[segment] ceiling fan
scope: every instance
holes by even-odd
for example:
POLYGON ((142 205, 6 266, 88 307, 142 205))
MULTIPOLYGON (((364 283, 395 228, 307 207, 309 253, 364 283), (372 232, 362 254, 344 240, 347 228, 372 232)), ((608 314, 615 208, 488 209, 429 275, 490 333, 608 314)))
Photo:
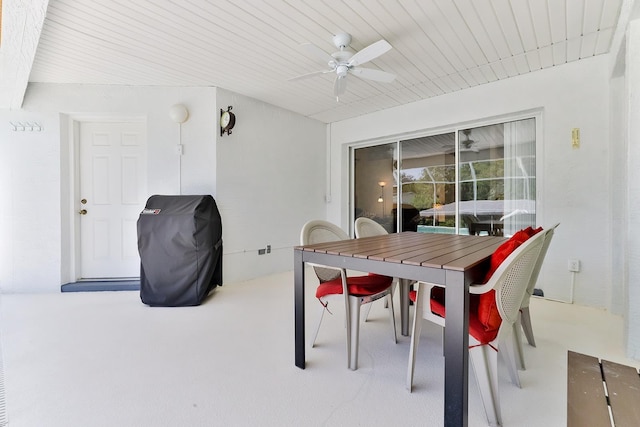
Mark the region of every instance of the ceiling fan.
POLYGON ((463 132, 465 136, 465 140, 464 141, 460 141, 460 144, 467 150, 477 152, 479 151, 477 147, 475 146, 477 141, 470 139, 471 129, 464 129, 463 132))
POLYGON ((370 61, 389 51, 392 47, 386 40, 380 40, 355 53, 348 49, 351 42, 351 35, 344 33, 338 33, 333 38, 333 43, 339 50, 331 54, 310 43, 300 45, 306 52, 320 60, 327 65, 327 69, 309 73, 289 79, 289 81, 293 81, 307 78, 322 74, 335 73, 334 88, 334 94, 338 101, 340 95, 346 91, 347 76, 351 74, 359 78, 388 83, 393 81, 396 77, 394 74, 375 69, 359 67, 360 65, 370 61))
MULTIPOLYGON (((470 138, 471 133, 471 129, 465 129, 461 131, 465 135, 465 139, 459 141, 460 147, 460 151, 467 151, 480 152, 476 145, 477 141, 470 138)), ((448 143, 443 147, 447 149, 444 154, 452 154, 454 151, 454 146, 452 143, 448 143)))

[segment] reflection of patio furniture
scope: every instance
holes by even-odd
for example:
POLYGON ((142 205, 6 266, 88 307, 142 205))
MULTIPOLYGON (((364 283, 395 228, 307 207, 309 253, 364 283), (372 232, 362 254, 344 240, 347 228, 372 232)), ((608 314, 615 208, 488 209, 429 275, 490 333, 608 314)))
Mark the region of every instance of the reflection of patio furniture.
POLYGON ((476 216, 472 214, 461 214, 460 216, 461 220, 465 227, 469 228, 469 234, 476 234, 475 231, 475 224, 479 222, 480 222, 479 218, 476 216))
POLYGON ((487 220, 485 221, 481 221, 474 224, 473 231, 470 227, 469 232, 471 234, 480 235, 481 232, 487 232, 488 235, 497 236, 503 236, 503 223, 497 221, 487 220))
POLYGON ((479 235, 483 232, 485 232, 489 235, 496 236, 503 236, 503 222, 499 221, 489 220, 482 220, 478 219, 475 215, 467 214, 462 214, 461 219, 468 229, 470 235, 479 235))
MULTIPOLYGON (((420 220, 420 211, 412 205, 408 204, 401 204, 402 216, 402 231, 416 231, 420 220)), ((394 207, 392 210, 394 220, 393 223, 393 233, 397 232, 397 207, 394 207)))
MULTIPOLYGON (((515 211, 519 214, 535 214, 535 200, 470 200, 459 202, 459 211, 460 215, 467 214, 478 216, 491 216, 502 217, 515 211)), ((432 208, 420 211, 420 215, 424 217, 431 217, 434 215, 443 215, 451 216, 455 215, 456 203, 448 203, 441 206, 437 209, 432 208)))

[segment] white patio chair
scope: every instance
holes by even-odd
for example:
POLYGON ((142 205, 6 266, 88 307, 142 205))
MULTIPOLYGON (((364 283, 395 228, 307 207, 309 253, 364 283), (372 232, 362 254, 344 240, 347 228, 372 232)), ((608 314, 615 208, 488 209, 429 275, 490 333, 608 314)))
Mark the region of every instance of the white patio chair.
MULTIPOLYGON (((486 415, 490 425, 501 425, 501 414, 499 401, 497 356, 499 350, 506 364, 513 383, 519 386, 519 380, 516 366, 513 333, 519 310, 545 238, 544 233, 538 233, 521 244, 504 260, 485 284, 470 286, 470 294, 483 294, 495 290, 495 308, 501 317, 501 323, 497 330, 487 331, 479 319, 477 311, 469 313, 469 356, 478 384, 486 415)), ((407 373, 407 387, 410 392, 412 388, 416 355, 422 327, 422 318, 443 326, 446 319, 431 312, 433 306, 436 312, 444 313, 443 307, 435 308, 438 304, 444 305, 444 301, 434 301, 432 307, 431 289, 434 285, 418 282, 416 297, 414 321, 411 336, 410 352, 407 373)))
MULTIPOLYGON (((390 298, 392 278, 385 276, 373 274, 361 276, 348 276, 345 269, 315 264, 311 264, 320 282, 315 294, 321 304, 321 314, 313 338, 311 346, 315 345, 323 316, 330 299, 340 299, 344 302, 347 334, 347 357, 349 369, 357 370, 358 354, 360 306, 385 297, 389 299, 390 317, 394 343, 397 342, 393 304, 390 298)), ((303 227, 300 236, 301 245, 305 245, 350 239, 347 233, 337 226, 329 222, 320 220, 308 221, 303 227)))
POLYGON ((524 354, 522 346, 522 340, 520 332, 521 327, 530 346, 536 347, 535 339, 533 333, 529 307, 530 303, 530 299, 533 294, 536 283, 549 246, 553 237, 555 229, 558 227, 559 223, 556 224, 542 231, 545 235, 544 242, 534 269, 520 308, 520 312, 514 330, 518 354, 519 366, 520 370, 525 368, 524 358, 524 354))
MULTIPOLYGON (((388 234, 388 232, 382 225, 367 217, 360 217, 356 219, 354 226, 356 238, 376 236, 388 234)), ((393 295, 399 278, 393 278, 391 293, 391 299, 393 299, 393 295)), ((365 310, 364 316, 364 320, 367 321, 372 305, 368 305, 365 310)), ((388 308, 388 300, 385 298, 385 308, 388 308)))

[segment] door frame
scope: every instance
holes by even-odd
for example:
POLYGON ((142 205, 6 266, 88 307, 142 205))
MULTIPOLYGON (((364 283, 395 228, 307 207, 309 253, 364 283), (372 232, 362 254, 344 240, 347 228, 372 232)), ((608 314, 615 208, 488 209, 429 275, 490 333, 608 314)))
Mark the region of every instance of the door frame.
POLYGON ((79 281, 83 279, 80 275, 81 248, 80 239, 80 216, 78 212, 80 208, 80 158, 79 154, 80 144, 80 125, 84 122, 98 122, 109 123, 118 122, 143 123, 146 127, 147 119, 146 115, 133 115, 88 113, 74 114, 63 114, 60 121, 61 125, 61 135, 67 135, 67 147, 61 146, 61 234, 62 246, 61 275, 62 283, 67 283, 79 281))

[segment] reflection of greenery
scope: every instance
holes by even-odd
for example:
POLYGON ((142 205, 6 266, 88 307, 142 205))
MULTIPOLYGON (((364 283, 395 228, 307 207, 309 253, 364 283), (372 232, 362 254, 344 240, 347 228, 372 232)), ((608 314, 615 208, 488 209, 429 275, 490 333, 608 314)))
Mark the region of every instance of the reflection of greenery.
POLYGON ((462 164, 460 170, 461 181, 460 190, 460 200, 504 200, 504 159, 494 159, 496 160, 472 162, 462 164), (474 182, 475 184, 476 193, 474 196, 474 182))
POLYGON ((414 177, 411 175, 401 172, 400 178, 401 176, 401 181, 403 184, 406 183, 415 181, 414 177))
POLYGON ((403 192, 405 193, 409 192, 414 194, 412 204, 419 210, 431 208, 434 202, 433 199, 433 184, 415 183, 405 183, 403 186, 403 192))
MULTIPOLYGON (((419 209, 425 209, 432 208, 436 202, 443 204, 455 202, 455 165, 440 165, 422 168, 422 172, 419 178, 401 172, 401 179, 404 193, 413 193, 413 205, 419 209), (434 192, 440 196, 444 195, 444 200, 438 199, 434 201, 434 192)), ((460 164, 460 200, 504 200, 504 159, 482 161, 467 162, 460 164)))
POLYGON ((455 227, 455 218, 453 217, 447 216, 444 222, 440 221, 438 226, 455 227))
POLYGON ((460 201, 473 200, 504 200, 504 179, 492 179, 494 180, 476 181, 477 193, 474 198, 473 182, 461 182, 460 187, 461 196, 460 201))
POLYGON ((504 159, 497 159, 495 160, 479 162, 473 162, 473 167, 475 171, 476 177, 479 179, 485 178, 489 178, 504 177, 504 159))

